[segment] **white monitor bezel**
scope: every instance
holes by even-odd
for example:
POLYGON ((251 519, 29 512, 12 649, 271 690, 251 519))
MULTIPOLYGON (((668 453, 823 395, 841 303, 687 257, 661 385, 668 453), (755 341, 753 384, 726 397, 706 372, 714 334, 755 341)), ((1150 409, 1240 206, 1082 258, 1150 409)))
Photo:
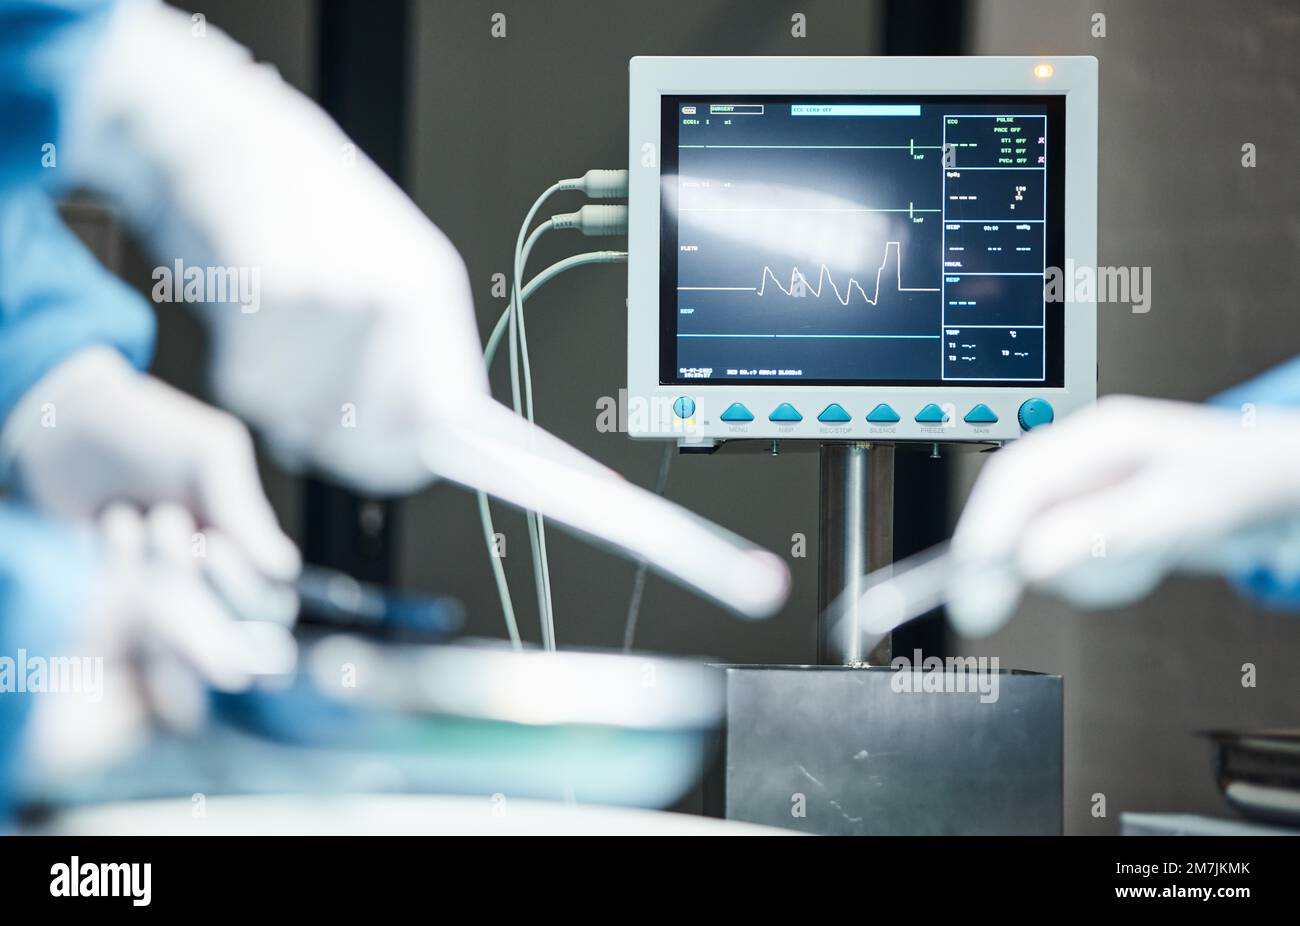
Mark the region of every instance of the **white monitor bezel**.
POLYGON ((630 60, 629 140, 628 433, 637 438, 674 438, 687 443, 747 439, 877 440, 882 441, 1002 441, 1022 434, 1015 412, 1027 398, 1046 398, 1058 418, 1096 401, 1096 304, 1085 301, 1065 304, 1063 386, 985 387, 966 385, 893 386, 706 383, 660 384, 660 295, 661 96, 668 95, 852 94, 865 95, 1061 95, 1065 97, 1065 258, 1078 267, 1096 267, 1097 165, 1097 60, 1089 56, 1053 57, 636 57, 630 60), (876 425, 865 421, 866 412, 882 401, 894 407, 902 419, 895 425, 876 425), (994 410, 1000 420, 990 425, 970 425, 962 420, 966 410, 981 402, 994 410), (834 401, 851 412, 853 422, 825 425, 816 419, 820 410, 834 401), (755 413, 752 423, 726 423, 717 417, 733 402, 742 402, 755 413), (915 411, 932 402, 948 413, 943 425, 924 425, 912 420, 915 411), (798 423, 770 422, 767 413, 782 402, 792 402, 804 416, 798 423), (696 414, 685 422, 671 412, 677 398, 691 398, 696 414), (1051 76, 1041 78, 1045 64, 1051 76))

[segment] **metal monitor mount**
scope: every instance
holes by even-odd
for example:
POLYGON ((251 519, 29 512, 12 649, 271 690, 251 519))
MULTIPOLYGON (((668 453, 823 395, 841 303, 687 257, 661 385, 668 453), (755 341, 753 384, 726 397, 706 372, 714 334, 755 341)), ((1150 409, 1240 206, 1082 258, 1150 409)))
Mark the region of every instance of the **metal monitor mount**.
POLYGON ((892 443, 852 442, 820 444, 819 512, 818 643, 817 659, 819 665, 889 665, 892 655, 891 635, 881 639, 869 653, 862 652, 863 640, 856 605, 832 613, 831 606, 844 594, 851 603, 860 598, 864 576, 893 562, 894 505, 893 500, 895 448, 892 443))

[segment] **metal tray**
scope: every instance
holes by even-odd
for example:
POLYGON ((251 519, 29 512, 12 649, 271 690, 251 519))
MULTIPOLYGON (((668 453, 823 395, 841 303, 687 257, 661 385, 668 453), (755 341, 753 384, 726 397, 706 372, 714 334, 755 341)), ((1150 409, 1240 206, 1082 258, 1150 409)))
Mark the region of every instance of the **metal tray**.
POLYGON ((1275 729, 1255 731, 1205 731, 1202 735, 1211 740, 1216 781, 1226 800, 1249 819, 1300 827, 1300 729, 1275 729))

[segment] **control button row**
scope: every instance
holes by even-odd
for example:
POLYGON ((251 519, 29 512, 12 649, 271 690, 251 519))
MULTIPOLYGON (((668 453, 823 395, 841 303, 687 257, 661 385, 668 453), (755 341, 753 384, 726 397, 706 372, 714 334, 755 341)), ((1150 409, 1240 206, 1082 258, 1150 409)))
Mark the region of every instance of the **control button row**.
MULTIPOLYGON (((1021 404, 1017 417, 1022 428, 1028 430, 1051 422, 1055 416, 1052 407, 1045 399, 1032 398, 1021 404)), ((967 424, 990 425, 999 421, 997 414, 985 403, 978 403, 969 410, 963 418, 967 424)), ((917 423, 935 425, 946 423, 949 418, 943 408, 934 403, 928 403, 913 418, 917 423)), ((865 416, 867 421, 876 424, 896 424, 902 419, 889 404, 880 403, 865 416)), ((736 402, 730 405, 720 416, 720 421, 732 423, 752 422, 755 416, 744 404, 736 402)), ((853 417, 838 403, 831 403, 817 417, 820 422, 832 424, 850 423, 853 417)), ((782 402, 769 415, 770 422, 795 423, 803 420, 802 414, 790 403, 782 402)), ((687 397, 680 397, 674 404, 674 412, 680 418, 689 418, 695 414, 695 402, 687 397)))

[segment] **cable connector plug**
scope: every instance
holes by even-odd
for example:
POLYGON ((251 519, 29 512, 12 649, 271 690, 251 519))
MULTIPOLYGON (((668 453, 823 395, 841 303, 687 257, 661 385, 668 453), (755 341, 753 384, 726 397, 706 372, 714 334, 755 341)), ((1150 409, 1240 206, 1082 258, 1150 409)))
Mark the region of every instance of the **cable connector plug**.
POLYGON ((606 169, 593 169, 586 172, 582 178, 584 191, 588 196, 598 199, 623 198, 627 197, 629 188, 629 171, 625 169, 614 170, 606 169))
POLYGON ((551 218, 552 227, 556 229, 576 229, 588 236, 617 235, 626 234, 628 226, 628 207, 624 205, 585 205, 576 212, 556 215, 551 218))
POLYGON ((557 185, 560 190, 580 191, 595 199, 627 198, 629 185, 629 171, 625 169, 616 170, 608 169, 593 169, 588 171, 581 177, 560 181, 557 185))

